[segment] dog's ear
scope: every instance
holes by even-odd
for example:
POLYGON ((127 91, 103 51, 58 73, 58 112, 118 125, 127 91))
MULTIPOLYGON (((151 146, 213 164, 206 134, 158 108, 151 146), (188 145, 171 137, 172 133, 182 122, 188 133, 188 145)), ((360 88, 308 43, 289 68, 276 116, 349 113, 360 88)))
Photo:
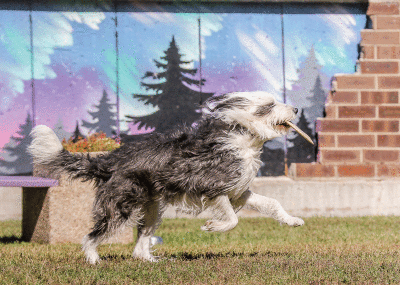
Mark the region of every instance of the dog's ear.
POLYGON ((228 98, 227 94, 221 94, 223 95, 214 96, 210 98, 205 101, 202 107, 206 109, 211 112, 214 111, 217 105, 225 100, 229 99, 228 98))
POLYGON ((212 98, 214 99, 207 102, 207 106, 210 111, 219 111, 225 109, 233 109, 237 108, 241 109, 245 109, 251 102, 250 100, 244 97, 230 97, 229 94, 227 94, 212 98))
POLYGON ((258 107, 254 113, 255 116, 262 117, 268 115, 272 110, 275 106, 275 103, 271 102, 272 103, 265 104, 258 107))

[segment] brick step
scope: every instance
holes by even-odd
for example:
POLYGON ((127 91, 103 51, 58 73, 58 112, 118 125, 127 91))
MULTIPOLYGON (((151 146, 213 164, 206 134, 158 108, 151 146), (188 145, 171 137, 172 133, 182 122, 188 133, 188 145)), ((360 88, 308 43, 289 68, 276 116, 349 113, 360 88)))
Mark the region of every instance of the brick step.
POLYGON ((393 178, 400 178, 400 164, 389 164, 378 163, 372 164, 346 164, 330 165, 318 163, 292 163, 289 169, 288 176, 293 179, 298 180, 306 179, 341 178, 368 178, 372 179, 393 178))

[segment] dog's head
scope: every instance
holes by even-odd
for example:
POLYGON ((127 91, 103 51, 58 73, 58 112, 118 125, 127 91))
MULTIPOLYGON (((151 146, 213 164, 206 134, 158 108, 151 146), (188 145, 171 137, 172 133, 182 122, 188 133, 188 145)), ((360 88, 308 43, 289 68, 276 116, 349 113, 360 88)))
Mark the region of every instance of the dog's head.
POLYGON ((204 113, 206 117, 210 116, 216 119, 219 119, 230 125, 234 126, 239 125, 247 130, 254 135, 258 136, 262 140, 269 140, 287 134, 290 128, 285 122, 294 120, 298 111, 296 108, 279 102, 270 94, 266 92, 258 91, 256 92, 240 92, 230 93, 220 96, 211 98, 205 102, 205 109, 204 113))

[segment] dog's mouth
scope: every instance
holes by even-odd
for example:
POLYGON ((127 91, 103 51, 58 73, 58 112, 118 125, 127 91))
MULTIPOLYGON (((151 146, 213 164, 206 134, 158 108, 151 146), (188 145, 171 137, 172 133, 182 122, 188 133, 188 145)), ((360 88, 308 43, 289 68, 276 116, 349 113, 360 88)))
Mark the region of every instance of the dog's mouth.
POLYGON ((300 135, 310 143, 314 145, 314 143, 310 137, 304 132, 294 124, 293 123, 289 121, 285 121, 285 122, 278 124, 277 127, 281 127, 287 130, 290 128, 292 128, 300 135))
POLYGON ((275 127, 278 131, 283 132, 288 132, 290 128, 291 127, 287 124, 286 120, 285 122, 279 123, 277 123, 275 127))

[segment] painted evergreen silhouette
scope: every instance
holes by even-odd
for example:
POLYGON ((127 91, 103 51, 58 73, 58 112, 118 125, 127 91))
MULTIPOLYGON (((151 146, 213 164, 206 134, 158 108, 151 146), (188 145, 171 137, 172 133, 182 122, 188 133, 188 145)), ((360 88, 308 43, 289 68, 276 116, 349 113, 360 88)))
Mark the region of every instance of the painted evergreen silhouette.
MULTIPOLYGON (((293 163, 291 162, 304 163, 311 162, 315 161, 315 157, 316 151, 315 146, 306 141, 306 140, 297 133, 292 138, 288 138, 288 141, 293 145, 288 148, 288 164, 293 163)), ((312 130, 309 126, 309 123, 305 115, 304 109, 302 109, 297 126, 302 130, 308 135, 312 138, 312 130)), ((314 141, 315 144, 315 138, 314 141)))
POLYGON ((2 149, 7 152, 8 159, 0 160, 0 167, 7 169, 7 173, 18 174, 27 174, 32 173, 32 160, 30 156, 27 151, 27 147, 30 145, 31 141, 30 133, 32 129, 32 123, 30 114, 28 113, 27 117, 24 124, 20 125, 19 129, 16 133, 20 136, 12 136, 11 139, 14 143, 9 143, 2 149))
POLYGON ((115 105, 111 103, 107 93, 104 89, 102 97, 97 105, 93 106, 98 110, 93 112, 87 111, 91 116, 94 123, 89 122, 82 119, 82 126, 86 128, 91 132, 99 132, 101 131, 107 135, 107 137, 111 137, 115 135, 115 131, 117 124, 116 115, 113 109, 115 105))
MULTIPOLYGON (((314 46, 312 46, 306 58, 301 62, 297 71, 297 75, 298 79, 292 83, 292 90, 288 90, 288 97, 291 104, 298 108, 303 108, 309 106, 311 102, 307 99, 311 97, 311 91, 315 85, 316 78, 322 75, 322 66, 318 63, 317 58, 315 52, 314 46)), ((326 76, 324 76, 324 80, 326 80, 326 76)))
POLYGON ((64 130, 64 127, 62 119, 59 116, 59 118, 53 129, 53 130, 57 136, 60 141, 62 141, 64 139, 68 140, 71 135, 72 134, 64 130))
POLYGON ((156 67, 163 70, 159 73, 151 72, 146 72, 142 80, 151 77, 159 82, 155 83, 148 83, 142 82, 141 85, 148 91, 152 91, 154 94, 133 94, 133 97, 144 102, 145 105, 151 105, 160 109, 154 113, 143 116, 126 116, 129 122, 139 123, 138 129, 147 128, 154 128, 158 132, 164 132, 169 130, 179 123, 185 123, 190 125, 201 117, 201 113, 196 111, 199 109, 199 103, 213 95, 213 93, 201 93, 192 89, 191 86, 197 86, 204 85, 205 80, 195 80, 189 77, 197 74, 197 69, 192 69, 181 67, 193 61, 184 61, 181 59, 183 55, 179 53, 179 49, 173 36, 169 48, 164 52, 165 56, 161 57, 162 62, 154 60, 156 67))
POLYGON ((315 94, 314 91, 317 83, 322 92, 323 90, 323 84, 329 80, 322 70, 323 66, 318 63, 317 57, 315 51, 314 46, 311 46, 310 50, 305 60, 301 62, 299 67, 297 70, 298 79, 292 83, 292 89, 287 91, 287 96, 290 104, 299 109, 305 109, 305 114, 314 133, 315 120, 317 117, 316 112, 322 108, 324 109, 325 101, 317 98, 321 94, 315 94))
POLYGON ((1 148, 0 155, 0 175, 11 175, 16 174, 14 168, 8 166, 8 168, 2 164, 1 165, 1 161, 12 161, 13 159, 7 151, 4 150, 7 148, 15 148, 17 144, 11 137, 8 142, 1 148))
POLYGON ((284 152, 283 148, 269 148, 268 146, 269 142, 265 143, 263 147, 263 151, 260 158, 262 162, 260 169, 258 174, 261 176, 278 176, 285 175, 284 156, 284 152))
POLYGON ((79 128, 79 124, 77 120, 75 131, 74 131, 72 136, 71 137, 73 143, 75 143, 81 139, 85 138, 85 137, 81 132, 79 128))
POLYGON ((318 75, 313 89, 311 91, 312 96, 309 99, 311 103, 311 106, 309 107, 304 108, 305 111, 307 115, 308 121, 310 122, 313 133, 315 133, 315 122, 319 117, 323 117, 324 107, 325 109, 326 94, 325 90, 323 88, 320 76, 318 75))

